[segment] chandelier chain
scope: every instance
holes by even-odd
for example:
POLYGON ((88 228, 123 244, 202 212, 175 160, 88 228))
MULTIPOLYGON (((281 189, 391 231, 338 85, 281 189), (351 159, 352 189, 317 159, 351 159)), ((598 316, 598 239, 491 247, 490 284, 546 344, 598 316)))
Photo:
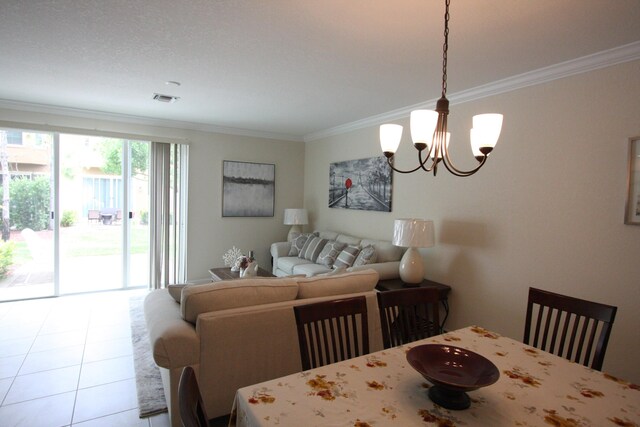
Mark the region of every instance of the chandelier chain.
POLYGON ((445 22, 444 33, 443 56, 443 63, 442 70, 443 74, 442 81, 442 97, 446 97, 447 83, 447 75, 448 41, 449 29, 448 24, 450 15, 449 12, 450 0, 446 0, 445 3, 446 6, 445 11, 445 22))

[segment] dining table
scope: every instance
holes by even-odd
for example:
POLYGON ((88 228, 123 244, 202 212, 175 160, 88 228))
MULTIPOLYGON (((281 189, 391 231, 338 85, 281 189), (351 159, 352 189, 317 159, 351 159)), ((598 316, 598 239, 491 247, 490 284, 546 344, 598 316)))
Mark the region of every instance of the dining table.
POLYGON ((586 426, 602 427, 611 426, 640 427, 640 387, 627 381, 537 349, 479 326, 471 326, 433 337, 249 386, 237 390, 228 426, 239 427, 272 426, 338 426, 369 427, 392 426, 434 426, 441 427, 464 426, 552 426, 563 427, 586 426), (491 385, 467 392, 472 404, 467 410, 450 410, 433 403, 428 396, 428 389, 434 386, 408 363, 406 355, 410 349, 425 344, 438 344, 466 349, 491 361, 499 371, 499 379, 491 385))

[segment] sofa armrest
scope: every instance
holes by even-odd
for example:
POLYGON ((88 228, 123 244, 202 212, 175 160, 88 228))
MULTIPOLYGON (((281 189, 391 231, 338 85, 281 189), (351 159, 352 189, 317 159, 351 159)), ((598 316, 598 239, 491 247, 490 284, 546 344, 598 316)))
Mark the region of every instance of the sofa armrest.
POLYGON ((193 325, 182 319, 180 312, 180 306, 171 296, 166 289, 154 290, 146 296, 144 303, 144 313, 154 360, 158 366, 169 369, 183 367, 189 365, 195 365, 199 364, 200 346, 200 340, 193 325))
POLYGON ((379 275, 379 280, 384 280, 395 279, 399 277, 399 273, 400 261, 387 261, 389 262, 377 263, 369 264, 355 267, 351 267, 346 270, 349 271, 357 271, 369 269, 373 269, 377 271, 379 275))
POLYGON ((272 273, 275 274, 277 267, 277 261, 279 257, 283 257, 287 256, 291 248, 291 242, 276 242, 271 245, 270 251, 272 258, 272 273))

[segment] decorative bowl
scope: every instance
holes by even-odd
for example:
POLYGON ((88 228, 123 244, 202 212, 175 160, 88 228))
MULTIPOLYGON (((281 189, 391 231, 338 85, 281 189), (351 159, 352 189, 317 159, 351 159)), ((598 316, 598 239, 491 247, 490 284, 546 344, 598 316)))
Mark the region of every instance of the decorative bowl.
POLYGON ((429 388, 429 396, 431 400, 444 408, 457 410, 469 408, 470 400, 466 392, 491 385, 497 381, 500 375, 496 366, 488 359, 469 350, 449 345, 431 344, 426 344, 411 348, 406 355, 408 363, 426 379, 434 385, 429 388))

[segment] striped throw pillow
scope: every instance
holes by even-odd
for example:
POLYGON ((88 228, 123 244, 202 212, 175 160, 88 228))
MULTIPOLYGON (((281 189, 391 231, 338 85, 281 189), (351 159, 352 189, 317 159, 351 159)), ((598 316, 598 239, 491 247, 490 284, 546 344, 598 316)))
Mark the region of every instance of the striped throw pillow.
POLYGON ((311 236, 305 243, 303 247, 298 256, 299 257, 311 261, 315 263, 319 255, 327 242, 327 239, 323 239, 319 237, 311 236))
POLYGON ((348 246, 342 250, 333 264, 334 268, 344 267, 347 268, 352 266, 361 249, 355 246, 348 246))
POLYGON ((353 264, 353 266, 360 266, 375 263, 377 258, 377 255, 374 246, 367 246, 362 248, 356 259, 353 264))

